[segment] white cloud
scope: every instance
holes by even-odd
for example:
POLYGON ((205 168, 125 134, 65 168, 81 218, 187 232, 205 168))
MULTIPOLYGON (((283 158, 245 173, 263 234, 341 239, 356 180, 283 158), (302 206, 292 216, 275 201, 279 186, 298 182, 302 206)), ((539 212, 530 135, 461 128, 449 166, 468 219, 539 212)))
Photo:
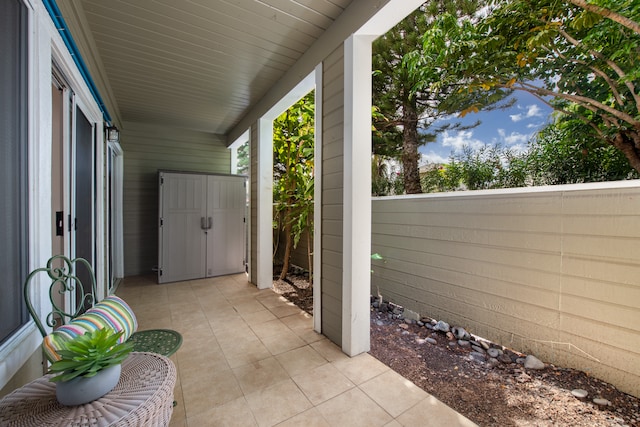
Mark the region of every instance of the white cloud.
POLYGON ((522 120, 523 118, 523 114, 517 114, 513 115, 510 115, 511 120, 514 122, 518 122, 522 120))
POLYGON ((443 133, 442 145, 445 147, 452 147, 456 151, 460 151, 465 146, 467 146, 474 150, 484 147, 485 143, 479 139, 473 138, 473 132, 469 130, 459 131, 455 134, 451 134, 448 130, 443 133))
MULTIPOLYGON (((531 104, 526 107, 526 113, 521 113, 510 115, 511 120, 514 122, 518 122, 524 119, 539 117, 542 117, 543 113, 539 106, 536 104, 531 104)), ((524 109, 524 107, 518 106, 519 109, 524 109)))
POLYGON ((512 147, 518 145, 525 145, 529 140, 531 136, 530 134, 524 134, 514 131, 509 134, 508 135, 504 129, 498 129, 498 134, 500 135, 501 141, 506 145, 512 147))
POLYGON ((432 150, 429 151, 429 152, 421 154, 421 164, 428 164, 432 163, 437 164, 445 164, 449 162, 449 158, 448 157, 444 157, 441 155, 432 150))

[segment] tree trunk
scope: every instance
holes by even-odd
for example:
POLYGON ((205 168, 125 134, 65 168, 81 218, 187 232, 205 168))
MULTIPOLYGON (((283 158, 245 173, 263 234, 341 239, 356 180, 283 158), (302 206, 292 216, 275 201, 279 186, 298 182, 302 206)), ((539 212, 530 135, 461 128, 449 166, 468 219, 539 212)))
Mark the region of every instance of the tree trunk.
POLYGON ((617 134, 611 142, 614 146, 622 152, 630 163, 631 167, 640 173, 640 129, 636 130, 624 131, 617 134))
POLYGON ((281 273, 279 279, 284 280, 288 272, 290 261, 291 254, 292 250, 292 228, 291 223, 289 219, 290 214, 288 208, 285 217, 284 217, 286 222, 284 227, 285 239, 285 251, 283 259, 283 265, 281 273))
POLYGON ((403 104, 403 115, 402 119, 403 131, 403 147, 402 160, 404 175, 404 186, 406 194, 417 194, 422 192, 420 181, 419 168, 418 164, 419 158, 418 148, 419 146, 418 129, 417 131, 418 120, 417 109, 414 101, 409 100, 403 104))

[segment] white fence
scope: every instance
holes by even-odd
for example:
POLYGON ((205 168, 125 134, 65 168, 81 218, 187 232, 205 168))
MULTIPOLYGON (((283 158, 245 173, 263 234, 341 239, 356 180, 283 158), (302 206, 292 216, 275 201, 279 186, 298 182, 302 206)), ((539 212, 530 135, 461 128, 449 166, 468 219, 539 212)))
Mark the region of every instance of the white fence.
POLYGON ((514 349, 533 354, 546 362, 580 369, 611 383, 627 393, 640 397, 640 181, 621 182, 522 189, 451 193, 373 199, 372 251, 382 255, 385 261, 372 261, 372 292, 418 313, 465 327, 473 333, 514 349))

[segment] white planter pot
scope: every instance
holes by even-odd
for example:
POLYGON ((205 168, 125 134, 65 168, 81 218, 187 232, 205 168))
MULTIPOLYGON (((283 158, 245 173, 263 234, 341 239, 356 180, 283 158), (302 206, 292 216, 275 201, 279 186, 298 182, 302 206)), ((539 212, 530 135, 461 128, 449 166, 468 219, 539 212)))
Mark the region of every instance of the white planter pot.
POLYGON ((88 378, 84 377, 77 377, 69 381, 56 383, 56 395, 57 399, 62 405, 71 406, 79 405, 91 402, 103 396, 112 390, 117 384, 119 380, 121 372, 121 365, 115 365, 99 372, 93 377, 88 378))

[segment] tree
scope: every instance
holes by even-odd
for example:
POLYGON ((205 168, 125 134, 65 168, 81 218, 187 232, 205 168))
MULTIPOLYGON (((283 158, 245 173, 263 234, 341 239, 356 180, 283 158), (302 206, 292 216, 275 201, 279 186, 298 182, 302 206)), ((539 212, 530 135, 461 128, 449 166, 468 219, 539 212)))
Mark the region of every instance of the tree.
POLYGON ((534 140, 530 142, 526 158, 527 168, 531 185, 550 185, 608 181, 638 178, 640 174, 632 168, 622 153, 613 146, 594 136, 581 121, 570 116, 560 114, 554 122, 543 128, 534 140))
MULTIPOLYGON (((635 0, 513 0, 493 2, 493 7, 488 16, 476 22, 440 17, 435 26, 440 32, 438 63, 447 65, 442 75, 445 83, 464 82, 460 95, 483 93, 504 89, 522 90, 533 94, 557 110, 578 119, 588 132, 620 150, 635 170, 640 171, 640 96, 638 82, 640 75, 640 4, 635 0)), ((433 61, 431 57, 418 53, 411 57, 410 67, 417 70, 433 61)), ((434 41, 425 35, 423 41, 425 46, 430 46, 434 41)), ((470 105, 467 111, 477 111, 482 105, 470 105)))
MULTIPOLYGON (((421 193, 419 170, 419 146, 435 141, 436 134, 448 129, 468 129, 480 123, 464 127, 459 124, 455 124, 435 129, 431 128, 432 124, 440 118, 450 114, 450 109, 441 109, 440 105, 449 97, 457 92, 459 84, 441 85, 441 67, 433 61, 419 71, 405 66, 405 60, 409 54, 423 51, 422 35, 429 31, 435 21, 434 17, 444 13, 459 17, 474 13, 483 2, 479 0, 440 0, 426 3, 373 43, 373 93, 374 115, 373 150, 374 154, 401 160, 405 194, 421 193)), ((508 94, 506 90, 500 94, 493 92, 491 101, 481 93, 475 102, 482 102, 485 107, 498 101, 508 94)), ((450 103, 459 106, 464 104, 450 103)))
POLYGON ((248 175, 249 171, 250 156, 249 149, 249 143, 247 142, 237 148, 237 173, 243 175, 248 175))
POLYGON ((464 147, 461 153, 451 157, 448 164, 428 170, 422 177, 423 192, 455 191, 461 189, 471 190, 566 184, 607 181, 640 178, 640 174, 632 168, 622 153, 614 147, 595 137, 581 121, 557 112, 555 120, 540 131, 535 138, 530 141, 526 152, 520 153, 499 146, 487 147, 473 150, 469 147, 464 147))
POLYGON ((422 93, 412 94, 412 88, 415 84, 408 72, 402 65, 405 54, 419 47, 421 34, 428 24, 426 15, 422 10, 418 9, 373 43, 373 102, 380 112, 382 116, 374 116, 374 154, 392 156, 399 152, 404 174, 404 189, 407 194, 420 193, 418 162, 419 158, 418 147, 428 142, 428 135, 418 133, 419 118, 424 115, 428 105, 422 93))
MULTIPOLYGON (((310 232, 313 228, 313 206, 314 184, 313 178, 314 162, 314 90, 292 106, 274 121, 274 133, 273 137, 274 153, 274 177, 273 196, 276 213, 276 228, 285 232, 285 246, 283 268, 279 279, 284 279, 287 275, 292 250, 296 247, 305 231, 310 240, 310 232)), ((311 245, 309 244, 308 260, 311 281, 312 276, 311 245)))

